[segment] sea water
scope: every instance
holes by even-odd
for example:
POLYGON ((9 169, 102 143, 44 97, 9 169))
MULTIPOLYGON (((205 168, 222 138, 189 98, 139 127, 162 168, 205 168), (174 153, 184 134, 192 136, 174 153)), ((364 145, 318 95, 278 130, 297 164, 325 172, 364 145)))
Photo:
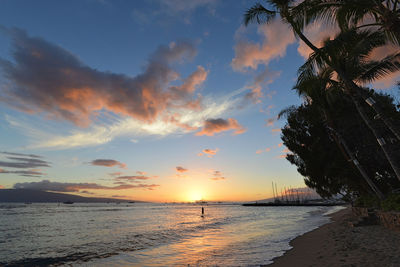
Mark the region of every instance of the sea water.
POLYGON ((204 205, 205 215, 201 216, 201 206, 190 204, 117 203, 93 204, 76 203, 71 205, 50 203, 42 204, 12 204, 0 203, 0 265, 31 265, 114 266, 255 266, 271 263, 273 258, 281 255, 290 248, 289 241, 298 236, 328 222, 327 213, 335 211, 340 207, 247 207, 232 204, 218 205, 204 205))

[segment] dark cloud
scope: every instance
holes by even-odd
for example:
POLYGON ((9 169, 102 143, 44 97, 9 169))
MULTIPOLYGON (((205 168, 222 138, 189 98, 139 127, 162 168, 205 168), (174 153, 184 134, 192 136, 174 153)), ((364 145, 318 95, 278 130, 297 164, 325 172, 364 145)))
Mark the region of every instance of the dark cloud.
POLYGON ((32 154, 17 153, 11 152, 1 151, 3 152, 0 152, 2 154, 8 155, 11 156, 20 156, 24 157, 39 158, 43 158, 43 157, 38 155, 32 154))
POLYGON ((113 195, 110 197, 117 198, 128 198, 128 196, 122 195, 113 195))
POLYGON ((16 174, 21 176, 32 177, 39 177, 45 174, 41 170, 36 168, 45 167, 50 167, 50 162, 43 160, 41 156, 30 154, 18 153, 8 152, 2 151, 0 154, 7 155, 5 158, 9 161, 0 160, 0 167, 12 168, 19 169, 29 169, 27 170, 7 170, 0 168, 0 174, 16 174))
POLYGON ((10 86, 3 87, 3 91, 0 95, 0 101, 5 102, 11 106, 25 112, 32 113, 46 112, 50 118, 67 120, 79 126, 86 126, 90 124, 92 117, 96 115, 101 111, 106 111, 128 116, 150 123, 154 120, 170 106, 190 109, 193 102, 195 88, 205 80, 207 73, 201 66, 186 79, 181 79, 178 73, 172 69, 171 64, 182 61, 187 58, 193 58, 197 52, 192 44, 185 42, 172 43, 168 46, 161 46, 151 55, 143 72, 134 77, 108 72, 103 72, 89 67, 68 51, 41 38, 27 36, 25 31, 15 29, 6 30, 13 40, 13 63, 0 58, 0 65, 10 86), (182 86, 169 86, 169 82, 181 80, 182 86))
POLYGON ((19 168, 31 168, 46 167, 50 167, 50 163, 46 161, 38 159, 32 158, 9 157, 6 158, 13 161, 6 162, 8 161, 0 161, 0 167, 19 168))
POLYGON ((97 166, 112 167, 117 166, 121 168, 126 168, 126 164, 115 160, 109 159, 96 159, 89 163, 92 165, 97 166))
POLYGON ((113 190, 134 189, 140 189, 153 190, 160 185, 154 184, 139 184, 131 185, 129 184, 113 186, 106 186, 100 185, 96 183, 70 183, 52 182, 48 180, 43 180, 39 182, 33 182, 17 183, 12 187, 15 189, 32 189, 45 191, 66 192, 78 192, 83 189, 84 190, 97 190, 101 189, 106 190, 113 190))
POLYGON ((186 172, 189 170, 187 169, 186 169, 180 166, 178 166, 177 165, 176 170, 181 173, 186 172))
POLYGON ((37 170, 17 171, 5 170, 0 168, 0 174, 20 174, 21 176, 32 177, 39 177, 45 174, 37 170))
POLYGON ((234 130, 234 134, 241 134, 243 133, 247 130, 242 126, 236 120, 232 118, 228 118, 227 120, 220 118, 218 119, 209 119, 204 122, 204 124, 203 129, 199 132, 196 133, 197 136, 205 135, 210 136, 212 136, 217 133, 225 131, 234 130))
POLYGON ((114 180, 121 181, 135 182, 139 180, 146 180, 150 179, 149 177, 145 176, 121 176, 114 178, 114 180))

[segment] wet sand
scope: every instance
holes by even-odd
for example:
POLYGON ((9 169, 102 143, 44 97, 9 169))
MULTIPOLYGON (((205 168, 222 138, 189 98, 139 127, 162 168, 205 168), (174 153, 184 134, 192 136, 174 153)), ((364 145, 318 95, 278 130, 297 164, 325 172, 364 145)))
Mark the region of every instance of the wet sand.
POLYGON ((331 213, 332 222, 325 225, 315 230, 298 237, 291 241, 290 244, 293 248, 280 257, 273 259, 274 263, 266 266, 297 266, 364 266, 400 266, 400 232, 396 232, 377 225, 360 226, 356 227, 351 226, 351 222, 356 221, 351 212, 351 207, 332 214, 331 213))

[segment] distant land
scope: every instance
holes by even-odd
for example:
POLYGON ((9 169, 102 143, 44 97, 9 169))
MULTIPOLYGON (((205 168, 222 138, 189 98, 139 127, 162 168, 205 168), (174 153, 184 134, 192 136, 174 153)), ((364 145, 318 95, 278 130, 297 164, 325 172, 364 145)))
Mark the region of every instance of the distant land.
POLYGON ((120 199, 108 198, 104 198, 84 197, 75 195, 60 193, 49 192, 37 190, 25 189, 0 189, 0 202, 33 202, 31 203, 40 202, 65 202, 69 201, 74 202, 95 203, 110 202, 127 202, 131 201, 138 202, 143 202, 143 201, 120 199))

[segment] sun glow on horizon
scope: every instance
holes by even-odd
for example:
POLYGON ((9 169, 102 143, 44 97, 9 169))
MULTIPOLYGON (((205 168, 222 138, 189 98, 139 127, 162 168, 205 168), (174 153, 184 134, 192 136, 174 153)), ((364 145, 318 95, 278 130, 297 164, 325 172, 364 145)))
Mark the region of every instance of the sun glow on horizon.
POLYGON ((187 200, 190 202, 194 202, 197 201, 202 200, 204 199, 204 195, 201 191, 195 190, 188 192, 187 200))

